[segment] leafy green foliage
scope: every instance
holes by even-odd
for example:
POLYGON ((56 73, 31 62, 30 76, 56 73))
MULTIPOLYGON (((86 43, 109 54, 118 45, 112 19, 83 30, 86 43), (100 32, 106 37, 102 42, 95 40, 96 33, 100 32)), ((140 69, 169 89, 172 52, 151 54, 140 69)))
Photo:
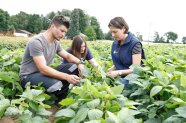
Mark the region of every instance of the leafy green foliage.
MULTIPOLYGON (((119 78, 112 78, 107 76, 105 72, 112 64, 110 53, 110 47, 113 42, 101 42, 97 41, 95 42, 87 42, 95 59, 98 61, 101 67, 93 67, 89 64, 86 64, 87 69, 83 72, 84 76, 79 84, 75 86, 71 86, 68 97, 60 102, 62 108, 56 114, 56 123, 64 122, 67 123, 86 122, 90 123, 105 122, 129 122, 133 121, 138 123, 143 122, 147 123, 152 122, 161 122, 165 123, 176 122, 181 123, 186 121, 184 113, 186 102, 186 73, 186 55, 184 54, 186 50, 184 46, 165 45, 146 45, 145 48, 147 58, 144 62, 144 67, 137 66, 135 65, 130 67, 135 71, 126 77, 129 81, 129 86, 127 89, 119 80, 119 78)), ((50 97, 44 93, 44 89, 39 86, 27 86, 25 91, 23 91, 19 83, 18 72, 22 54, 24 53, 22 48, 17 49, 18 45, 12 45, 15 43, 9 43, 5 49, 0 48, 0 91, 0 101, 4 105, 0 105, 0 112, 1 117, 5 115, 15 115, 20 117, 20 122, 48 122, 47 117, 52 113, 45 109, 51 107, 43 103, 50 97), (6 100, 8 105, 3 102, 6 100)), ((61 63, 61 60, 57 56, 51 66, 54 67, 61 63)), ((2 43, 1 47, 5 48, 7 44, 2 43)), ((19 47, 25 46, 24 42, 19 47)), ((68 44, 63 44, 64 49, 68 44)))

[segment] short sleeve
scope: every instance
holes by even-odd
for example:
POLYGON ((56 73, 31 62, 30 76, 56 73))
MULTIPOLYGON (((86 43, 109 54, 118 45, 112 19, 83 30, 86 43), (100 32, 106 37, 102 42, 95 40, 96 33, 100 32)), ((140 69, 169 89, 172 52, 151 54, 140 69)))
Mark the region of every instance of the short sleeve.
POLYGON ((132 51, 132 55, 137 54, 141 54, 142 50, 142 46, 140 42, 139 42, 134 45, 136 46, 134 46, 132 51))
POLYGON ((87 49, 87 54, 85 59, 88 60, 92 59, 93 57, 89 49, 87 49))
POLYGON ((56 50, 57 53, 63 50, 63 49, 60 45, 60 43, 57 43, 57 52, 56 50))
POLYGON ((43 55, 43 48, 41 42, 38 40, 31 40, 30 42, 29 40, 28 46, 30 54, 30 56, 39 56, 43 55))

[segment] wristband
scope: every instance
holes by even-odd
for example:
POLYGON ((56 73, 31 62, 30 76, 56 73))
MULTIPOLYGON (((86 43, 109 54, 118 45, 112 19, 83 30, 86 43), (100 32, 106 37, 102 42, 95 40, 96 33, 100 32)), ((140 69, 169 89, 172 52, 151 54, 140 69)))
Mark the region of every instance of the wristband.
POLYGON ((85 64, 83 60, 81 59, 77 64, 77 65, 81 64, 85 64))

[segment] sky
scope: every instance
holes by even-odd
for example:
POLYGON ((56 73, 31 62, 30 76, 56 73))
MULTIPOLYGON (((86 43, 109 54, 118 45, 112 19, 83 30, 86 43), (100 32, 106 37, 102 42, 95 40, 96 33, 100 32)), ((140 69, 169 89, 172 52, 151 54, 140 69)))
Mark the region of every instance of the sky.
POLYGON ((121 16, 125 19, 129 26, 129 30, 134 34, 138 32, 143 35, 143 40, 149 40, 154 36, 154 32, 157 31, 161 36, 167 32, 172 31, 178 34, 178 40, 176 41, 181 41, 182 37, 186 37, 186 18, 185 14, 186 10, 186 0, 36 0, 1 0, 0 4, 0 8, 12 15, 18 14, 21 10, 29 14, 41 14, 45 15, 52 11, 56 12, 65 9, 72 10, 75 8, 79 8, 83 10, 90 16, 95 16, 100 24, 102 30, 105 33, 109 31, 108 24, 111 19, 117 16, 121 16))

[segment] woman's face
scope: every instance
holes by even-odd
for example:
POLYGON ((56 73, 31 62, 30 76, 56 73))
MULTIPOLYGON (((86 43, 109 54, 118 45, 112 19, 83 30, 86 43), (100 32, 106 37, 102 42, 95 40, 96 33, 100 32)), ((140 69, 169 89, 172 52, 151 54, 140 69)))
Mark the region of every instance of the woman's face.
POLYGON ((110 28, 109 26, 112 36, 115 40, 120 40, 118 41, 123 40, 124 35, 125 37, 124 31, 125 33, 125 28, 121 29, 111 26, 110 28))
POLYGON ((84 41, 81 46, 80 52, 83 53, 85 52, 86 46, 84 41))

